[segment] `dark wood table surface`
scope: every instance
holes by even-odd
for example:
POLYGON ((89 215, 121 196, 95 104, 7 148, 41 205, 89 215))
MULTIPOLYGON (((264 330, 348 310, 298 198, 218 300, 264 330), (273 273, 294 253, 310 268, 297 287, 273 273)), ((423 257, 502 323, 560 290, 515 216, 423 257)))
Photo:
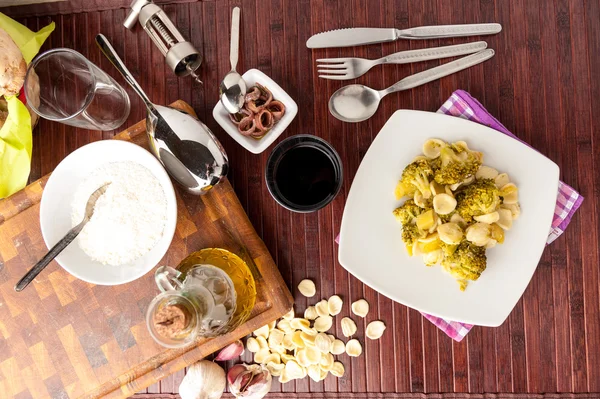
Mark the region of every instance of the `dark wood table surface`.
MULTIPOLYGON (((600 196, 600 0, 316 0, 160 1, 181 31, 205 55, 201 71, 204 87, 173 75, 165 66, 162 56, 139 27, 132 33, 121 27, 129 0, 75 1, 2 10, 35 30, 53 20, 58 25, 43 49, 65 46, 78 50, 114 77, 118 74, 100 54, 92 39, 100 31, 110 38, 137 79, 155 102, 165 104, 180 98, 190 103, 222 142, 231 158, 230 179, 257 232, 261 235, 290 287, 294 289, 298 311, 308 303, 294 288, 306 276, 316 280, 319 295, 325 298, 337 292, 345 299, 345 314, 351 301, 364 296, 373 306, 369 319, 381 318, 389 326, 381 341, 366 341, 364 356, 346 360, 346 376, 317 383, 306 379, 282 385, 275 383, 272 390, 286 392, 494 392, 507 393, 600 392, 599 208, 600 196), (456 88, 469 91, 509 129, 556 162, 561 167, 561 178, 587 197, 565 234, 547 248, 527 290, 505 323, 497 328, 475 327, 461 343, 453 342, 418 313, 390 300, 356 280, 339 265, 334 239, 339 229, 346 196, 359 163, 382 125, 395 110, 402 108, 435 111, 456 88), (229 69, 228 36, 231 6, 242 6, 242 34, 239 70, 258 68, 274 78, 297 102, 301 111, 282 137, 303 133, 315 134, 331 142, 343 159, 345 186, 332 204, 319 212, 305 215, 291 213, 276 204, 265 187, 263 171, 269 152, 252 156, 221 130, 210 115, 218 97, 217 84, 229 69), (322 57, 355 56, 375 58, 401 50, 461 43, 474 39, 404 41, 367 47, 310 51, 304 41, 315 32, 350 26, 394 27, 499 21, 503 26, 502 34, 485 38, 497 54, 491 61, 411 91, 387 96, 373 119, 356 125, 339 122, 328 113, 327 98, 344 83, 317 79, 315 60, 322 57)), ((35 130, 31 180, 51 172, 66 155, 86 143, 111 137, 115 132, 86 131, 42 120, 35 130)), ((378 88, 387 87, 406 75, 440 64, 432 61, 410 65, 377 67, 357 81, 378 88)), ((176 392, 183 371, 149 388, 148 392, 176 392)), ((128 126, 145 117, 145 108, 127 86, 133 104, 128 126)), ((361 338, 365 327, 361 321, 358 332, 361 338)))

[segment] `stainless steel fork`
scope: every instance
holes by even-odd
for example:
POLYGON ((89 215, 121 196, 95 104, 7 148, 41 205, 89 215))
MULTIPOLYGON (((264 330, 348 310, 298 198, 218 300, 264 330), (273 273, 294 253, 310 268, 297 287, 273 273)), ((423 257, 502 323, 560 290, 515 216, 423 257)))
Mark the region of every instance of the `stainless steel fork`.
POLYGON ((404 51, 396 53, 374 60, 359 58, 340 58, 318 59, 317 66, 320 79, 321 78, 336 80, 342 80, 353 79, 363 75, 373 67, 382 64, 401 64, 425 61, 435 59, 439 59, 474 53, 481 51, 487 48, 487 42, 482 41, 465 44, 423 49, 404 51))

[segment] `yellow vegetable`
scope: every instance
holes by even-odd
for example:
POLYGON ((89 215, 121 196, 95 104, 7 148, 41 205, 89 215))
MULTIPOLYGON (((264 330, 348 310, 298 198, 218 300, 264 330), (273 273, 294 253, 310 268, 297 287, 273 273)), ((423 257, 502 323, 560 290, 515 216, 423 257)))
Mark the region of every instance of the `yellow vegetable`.
POLYGON ((416 222, 417 227, 421 230, 426 231, 424 230, 429 230, 434 225, 435 221, 434 214, 433 210, 428 210, 417 217, 416 222))

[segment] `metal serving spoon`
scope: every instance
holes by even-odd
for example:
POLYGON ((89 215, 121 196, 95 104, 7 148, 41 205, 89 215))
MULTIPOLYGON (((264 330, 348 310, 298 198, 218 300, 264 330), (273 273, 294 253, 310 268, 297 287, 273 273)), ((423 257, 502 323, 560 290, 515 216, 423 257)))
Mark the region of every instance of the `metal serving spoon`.
POLYGON ((358 122, 366 120, 374 115, 382 98, 391 93, 413 88, 465 69, 480 63, 493 57, 495 53, 493 49, 488 49, 442 65, 415 74, 407 77, 401 80, 389 88, 379 91, 373 89, 361 84, 354 84, 342 87, 335 92, 331 97, 329 101, 329 109, 332 115, 338 119, 347 122, 358 122))
POLYGON ((244 104, 244 100, 247 90, 246 83, 242 77, 236 70, 238 60, 239 44, 240 7, 234 7, 232 14, 231 41, 230 42, 230 54, 231 70, 224 78, 219 87, 221 101, 226 110, 230 113, 238 113, 244 104))
POLYGON ((31 269, 24 275, 14 287, 15 291, 19 292, 29 285, 32 280, 58 255, 77 237, 84 227, 90 220, 93 214, 96 202, 105 192, 108 187, 111 183, 107 183, 93 192, 86 203, 84 219, 76 226, 71 229, 55 246, 51 248, 45 256, 31 269))
POLYGON ((96 42, 104 54, 140 97, 147 107, 146 130, 149 138, 151 150, 163 165, 169 174, 189 192, 198 195, 205 193, 224 178, 228 170, 228 160, 224 149, 209 129, 199 120, 184 112, 171 107, 161 106, 152 103, 119 57, 107 38, 100 33, 96 38, 96 42))

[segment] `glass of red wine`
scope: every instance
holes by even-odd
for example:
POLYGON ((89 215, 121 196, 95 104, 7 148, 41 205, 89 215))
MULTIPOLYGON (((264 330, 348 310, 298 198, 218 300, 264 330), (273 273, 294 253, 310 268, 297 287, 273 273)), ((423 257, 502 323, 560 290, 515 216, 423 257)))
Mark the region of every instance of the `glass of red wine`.
POLYGON ((323 139, 310 135, 297 135, 288 138, 279 143, 272 151, 267 161, 266 170, 266 181, 269 192, 278 203, 285 208, 295 212, 303 213, 314 212, 324 207, 331 202, 340 191, 343 181, 343 171, 341 159, 333 147, 323 139))

